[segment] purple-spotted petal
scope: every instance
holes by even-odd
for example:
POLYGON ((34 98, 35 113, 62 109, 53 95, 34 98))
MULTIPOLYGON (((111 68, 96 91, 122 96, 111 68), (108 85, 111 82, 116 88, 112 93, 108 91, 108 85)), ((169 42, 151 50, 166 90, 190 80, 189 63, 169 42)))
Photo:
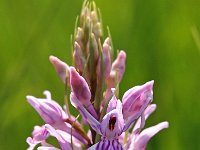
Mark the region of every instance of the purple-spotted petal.
POLYGON ((67 64, 56 57, 54 56, 50 56, 49 59, 52 64, 54 67, 57 73, 63 82, 66 83, 66 79, 69 75, 69 66, 67 64))
POLYGON ((118 100, 117 103, 116 109, 113 110, 106 114, 103 118, 101 124, 101 131, 104 137, 108 138, 106 139, 111 139, 118 138, 121 134, 123 130, 124 125, 124 121, 122 113, 122 108, 120 100, 118 100))
MULTIPOLYGON (((168 128, 169 124, 168 126, 168 122, 163 122, 161 123, 160 123, 154 126, 148 128, 142 131, 136 138, 134 144, 134 150, 145 150, 147 144, 152 137, 156 134, 163 129, 168 128)), ((131 148, 130 150, 132 150, 131 148)))

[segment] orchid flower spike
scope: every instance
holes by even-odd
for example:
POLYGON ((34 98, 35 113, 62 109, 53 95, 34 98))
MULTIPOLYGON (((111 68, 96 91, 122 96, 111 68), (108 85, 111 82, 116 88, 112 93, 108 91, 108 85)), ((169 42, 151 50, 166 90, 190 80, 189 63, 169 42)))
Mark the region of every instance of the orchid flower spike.
POLYGON ((35 126, 31 137, 28 137, 26 141, 29 145, 28 150, 32 150, 37 147, 38 150, 79 150, 83 149, 94 150, 145 150, 148 142, 153 136, 163 129, 168 128, 168 122, 162 122, 154 126, 144 129, 145 121, 156 108, 156 105, 151 103, 153 99, 153 89, 154 81, 145 82, 145 84, 133 87, 125 92, 121 101, 117 98, 119 91, 119 85, 123 77, 125 71, 126 55, 125 51, 121 50, 117 55, 116 59, 112 62, 114 49, 109 28, 108 28, 108 36, 103 43, 103 29, 100 11, 96 6, 95 2, 84 0, 80 17, 77 17, 74 33, 71 38, 72 46, 72 57, 75 67, 69 66, 58 58, 54 56, 50 56, 49 59, 58 75, 61 79, 65 86, 64 93, 64 100, 65 102, 64 109, 54 100, 53 100, 49 91, 44 92, 45 98, 38 98, 30 95, 26 97, 29 104, 34 108, 44 121, 44 124, 39 126, 35 126), (74 117, 69 111, 69 104, 73 105, 79 112, 78 116, 74 117), (58 142, 59 148, 47 143, 49 137, 54 137, 58 142), (83 122, 79 124, 79 115, 82 116, 83 122), (85 126, 83 125, 89 125, 89 128, 85 126), (68 103, 69 99, 71 103, 68 103))

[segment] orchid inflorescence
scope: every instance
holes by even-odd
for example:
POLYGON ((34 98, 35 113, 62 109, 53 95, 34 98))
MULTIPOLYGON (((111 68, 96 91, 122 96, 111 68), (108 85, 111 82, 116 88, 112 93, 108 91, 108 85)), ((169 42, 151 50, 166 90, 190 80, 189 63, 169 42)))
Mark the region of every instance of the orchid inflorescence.
POLYGON ((89 2, 86 0, 83 5, 79 20, 80 25, 78 27, 78 18, 77 20, 74 34, 72 38, 73 59, 74 67, 68 65, 53 55, 49 57, 50 61, 53 65, 57 73, 63 82, 65 87, 65 104, 63 108, 54 100, 53 100, 49 91, 44 91, 45 98, 37 98, 33 96, 27 96, 27 100, 31 105, 39 114, 46 124, 39 126, 35 126, 32 133, 32 137, 28 137, 26 141, 29 145, 29 150, 36 148, 40 150, 59 150, 47 141, 50 137, 54 137, 58 140, 59 145, 62 150, 79 150, 83 149, 96 150, 144 150, 149 140, 158 132, 163 129, 168 127, 168 122, 163 122, 149 128, 142 130, 144 128, 146 120, 152 112, 156 109, 156 105, 151 103, 153 99, 153 87, 154 81, 150 81, 142 85, 134 87, 125 92, 121 100, 118 99, 119 84, 124 74, 125 70, 126 53, 122 50, 118 52, 117 58, 113 60, 113 46, 109 30, 108 31, 108 37, 103 42, 103 30, 100 12, 96 7, 95 2, 89 2), (69 106, 70 102, 78 111, 82 119, 75 117, 70 113, 69 106), (89 125, 89 128, 85 127, 89 125))

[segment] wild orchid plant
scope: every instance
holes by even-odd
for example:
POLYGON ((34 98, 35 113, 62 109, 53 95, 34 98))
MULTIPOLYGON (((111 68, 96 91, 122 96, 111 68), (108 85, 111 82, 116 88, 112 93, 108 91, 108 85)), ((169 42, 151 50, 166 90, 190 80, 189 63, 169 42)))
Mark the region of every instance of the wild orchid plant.
MULTIPOLYGON (((83 149, 96 150, 120 150, 124 149, 129 150, 144 150, 149 140, 158 132, 163 129, 168 127, 168 122, 163 122, 149 128, 143 130, 145 123, 145 121, 156 108, 156 104, 151 104, 153 97, 153 87, 154 81, 150 81, 142 85, 133 87, 123 94, 122 101, 117 99, 120 80, 121 82, 125 69, 126 52, 120 50, 116 58, 113 62, 113 48, 109 30, 108 31, 108 36, 102 44, 103 37, 102 20, 101 22, 100 12, 96 7, 94 2, 84 1, 79 21, 80 25, 75 27, 75 32, 72 39, 73 45, 73 59, 75 67, 69 66, 67 64, 56 57, 50 55, 50 61, 53 65, 57 73, 65 85, 65 104, 63 109, 58 103, 52 99, 49 91, 44 92, 45 98, 38 98, 31 96, 27 96, 27 100, 31 105, 39 114, 45 122, 44 125, 39 126, 35 126, 31 137, 26 138, 29 145, 29 150, 36 148, 40 150, 57 150, 59 149, 48 143, 47 139, 52 136, 56 138, 62 150, 79 150, 83 149), (82 117, 81 124, 79 118, 70 114, 69 105, 68 101, 78 110, 82 117), (89 129, 84 127, 89 125, 89 129)), ((76 23, 78 25, 78 19, 76 23)))

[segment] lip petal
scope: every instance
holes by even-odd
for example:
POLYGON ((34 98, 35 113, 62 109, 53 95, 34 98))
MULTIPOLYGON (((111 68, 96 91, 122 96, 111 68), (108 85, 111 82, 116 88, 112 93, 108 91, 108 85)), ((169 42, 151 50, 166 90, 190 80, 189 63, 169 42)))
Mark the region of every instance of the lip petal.
POLYGON ((114 109, 105 115, 102 120, 101 125, 101 131, 104 136, 108 139, 112 139, 116 137, 118 138, 119 134, 120 136, 122 132, 124 127, 124 121, 122 113, 122 108, 120 100, 118 100, 117 103, 116 109, 114 109))

